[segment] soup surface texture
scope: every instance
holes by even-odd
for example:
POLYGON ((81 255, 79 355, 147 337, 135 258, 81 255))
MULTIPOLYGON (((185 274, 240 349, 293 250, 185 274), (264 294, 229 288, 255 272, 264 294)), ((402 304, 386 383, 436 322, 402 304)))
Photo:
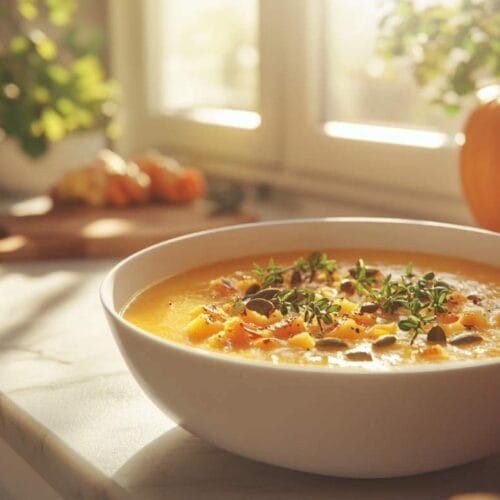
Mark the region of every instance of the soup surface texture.
POLYGON ((123 317, 134 325, 160 337, 208 350, 278 363, 320 365, 328 367, 358 365, 377 370, 411 364, 500 357, 500 269, 446 256, 354 249, 342 249, 308 253, 283 253, 235 260, 204 267, 166 279, 138 293, 123 310, 123 317))

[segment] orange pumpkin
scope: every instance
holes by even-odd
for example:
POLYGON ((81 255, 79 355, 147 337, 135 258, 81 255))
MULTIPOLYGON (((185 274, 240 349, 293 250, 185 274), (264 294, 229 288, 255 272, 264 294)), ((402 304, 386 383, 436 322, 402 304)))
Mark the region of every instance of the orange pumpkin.
POLYGON ((460 165, 463 191, 472 213, 480 226, 495 231, 500 231, 500 99, 479 105, 471 114, 465 124, 465 141, 460 154, 460 165))

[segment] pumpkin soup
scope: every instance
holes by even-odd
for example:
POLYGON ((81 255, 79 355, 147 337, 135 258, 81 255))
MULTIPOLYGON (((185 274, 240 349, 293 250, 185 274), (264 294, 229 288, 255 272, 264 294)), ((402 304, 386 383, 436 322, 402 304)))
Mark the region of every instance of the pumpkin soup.
POLYGON ((418 363, 500 357, 500 269, 460 259, 426 254, 350 249, 306 254, 289 253, 241 259, 200 268, 162 281, 139 293, 124 309, 123 317, 133 324, 160 337, 213 351, 278 363, 293 363, 331 366, 362 365, 375 369, 418 363))

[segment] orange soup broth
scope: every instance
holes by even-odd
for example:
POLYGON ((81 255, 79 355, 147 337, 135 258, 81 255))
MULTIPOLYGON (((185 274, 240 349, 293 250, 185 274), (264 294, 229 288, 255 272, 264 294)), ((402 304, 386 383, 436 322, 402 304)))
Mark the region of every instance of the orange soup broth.
MULTIPOLYGON (((446 345, 438 348, 427 343, 425 334, 419 334, 410 346, 410 333, 399 330, 394 333, 398 338, 396 344, 377 350, 373 346, 374 337, 360 335, 359 339, 349 340, 352 347, 370 352, 372 357, 369 362, 346 359, 344 350, 323 350, 293 346, 287 343, 275 349, 261 349, 252 345, 242 346, 215 344, 206 340, 191 341, 185 330, 201 306, 206 305, 221 307, 229 301, 227 296, 214 294, 211 282, 221 277, 230 277, 239 271, 250 276, 255 262, 264 268, 272 257, 280 266, 287 266, 308 252, 290 252, 236 259, 201 267, 161 281, 139 292, 122 311, 123 318, 141 329, 165 339, 212 351, 223 352, 228 355, 269 361, 275 363, 288 363, 324 366, 328 367, 362 365, 370 369, 383 369, 410 364, 439 362, 496 357, 500 357, 500 268, 489 266, 466 260, 432 254, 357 249, 325 250, 328 257, 336 260, 338 273, 345 276, 358 258, 362 257, 366 264, 380 270, 384 276, 390 273, 394 276, 402 276, 409 261, 413 264, 413 271, 417 276, 433 270, 439 279, 448 283, 457 291, 465 296, 474 295, 480 297, 480 303, 467 302, 464 306, 464 311, 479 310, 488 317, 488 328, 480 328, 481 342, 463 346, 446 345)), ((455 324, 444 325, 448 337, 470 330, 455 324)))

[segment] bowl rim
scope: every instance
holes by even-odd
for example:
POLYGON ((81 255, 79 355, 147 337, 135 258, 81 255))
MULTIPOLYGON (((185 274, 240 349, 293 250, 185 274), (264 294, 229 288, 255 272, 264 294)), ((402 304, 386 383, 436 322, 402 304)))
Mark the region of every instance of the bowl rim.
POLYGON ((330 222, 379 223, 426 226, 454 229, 471 233, 483 234, 500 239, 500 233, 474 227, 427 220, 375 217, 312 217, 238 224, 199 231, 176 237, 151 245, 132 254, 122 259, 109 270, 99 287, 99 295, 102 306, 113 319, 123 326, 141 337, 184 354, 202 358, 207 361, 225 363, 252 369, 266 369, 297 373, 316 373, 322 376, 347 375, 360 376, 393 376, 397 374, 405 375, 477 369, 492 366, 500 366, 500 357, 475 360, 443 361, 438 363, 428 362, 398 366, 392 366, 374 369, 362 364, 357 364, 346 366, 321 366, 281 362, 273 363, 269 361, 246 358, 242 356, 225 354, 192 346, 160 337, 125 320, 117 311, 111 301, 111 294, 107 292, 112 290, 110 283, 117 272, 131 261, 160 247, 174 245, 181 241, 203 237, 208 234, 229 232, 258 227, 330 222))

